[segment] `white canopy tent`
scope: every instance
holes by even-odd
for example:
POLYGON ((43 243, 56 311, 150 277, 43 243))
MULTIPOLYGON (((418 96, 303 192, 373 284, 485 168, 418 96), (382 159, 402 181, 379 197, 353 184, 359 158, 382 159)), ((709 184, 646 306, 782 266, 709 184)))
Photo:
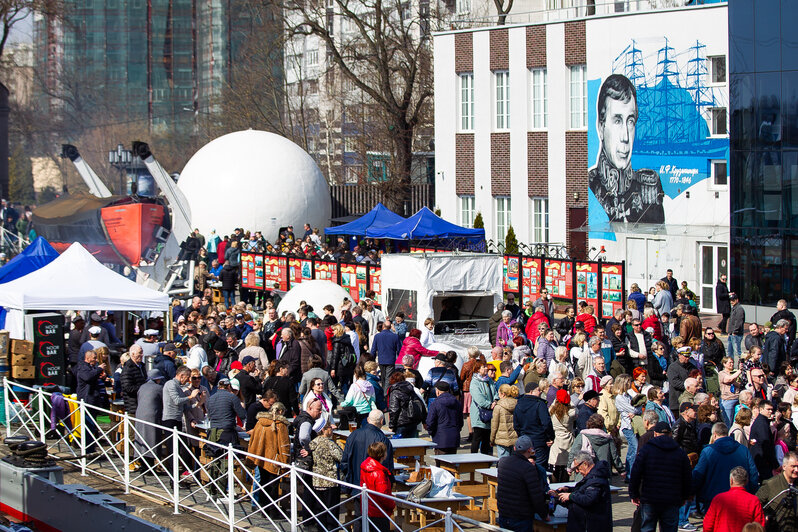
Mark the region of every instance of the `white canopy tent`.
POLYGON ((140 285, 112 271, 100 263, 80 243, 73 243, 66 251, 49 264, 20 278, 3 285, 0 291, 0 305, 8 310, 5 327, 13 338, 24 338, 23 316, 26 310, 112 310, 167 311, 169 303, 168 295, 140 285))

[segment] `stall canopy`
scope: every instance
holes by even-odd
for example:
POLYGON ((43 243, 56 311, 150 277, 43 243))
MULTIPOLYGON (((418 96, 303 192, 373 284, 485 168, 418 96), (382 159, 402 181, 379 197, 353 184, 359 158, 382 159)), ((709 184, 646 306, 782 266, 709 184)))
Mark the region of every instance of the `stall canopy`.
POLYGON ((33 272, 3 285, 0 295, 0 305, 8 309, 31 310, 119 310, 164 311, 168 308, 169 300, 168 295, 142 286, 112 271, 100 263, 80 243, 73 243, 67 250, 48 264, 33 272))
POLYGON ((436 215, 428 207, 422 207, 416 214, 389 227, 367 229, 364 236, 398 240, 420 240, 453 239, 485 240, 485 229, 470 229, 459 226, 445 220, 436 215))
POLYGON ((390 210, 381 203, 378 203, 373 209, 359 218, 343 225, 325 228, 325 235, 353 235, 362 236, 367 235, 368 230, 379 230, 396 224, 405 221, 406 219, 390 210))
POLYGON ((49 264, 59 256, 58 252, 42 237, 37 237, 32 243, 0 269, 0 284, 9 282, 24 276, 49 264))

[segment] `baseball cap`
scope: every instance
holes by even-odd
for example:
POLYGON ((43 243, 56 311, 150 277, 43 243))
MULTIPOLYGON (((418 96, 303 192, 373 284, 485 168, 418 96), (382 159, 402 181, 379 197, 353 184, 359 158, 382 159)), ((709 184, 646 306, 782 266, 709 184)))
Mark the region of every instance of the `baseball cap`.
POLYGON ((436 360, 446 362, 447 360, 447 358, 445 354, 439 353, 433 358, 436 360))
POLYGON ((170 342, 170 343, 165 344, 163 348, 163 352, 173 351, 177 351, 175 344, 170 342))
POLYGON ((240 390, 240 384, 238 380, 234 378, 230 380, 230 385, 233 390, 240 390))
POLYGON ((587 390, 583 395, 583 401, 586 402, 592 399, 601 397, 600 396, 600 395, 597 391, 593 390, 587 390))
POLYGON ((230 379, 226 378, 221 378, 217 383, 217 385, 226 386, 230 384, 230 379))
POLYGON ((667 434, 671 433, 671 429, 670 425, 666 422, 664 421, 660 421, 654 426, 653 431, 656 433, 663 434, 667 434))
POLYGON ((682 413, 689 409, 696 410, 697 410, 697 406, 692 403, 686 401, 680 404, 679 412, 682 413))
POLYGON ((254 357, 248 355, 244 357, 243 358, 241 361, 242 366, 245 366, 251 362, 255 362, 256 361, 254 357))
POLYGON ((244 318, 244 314, 240 313, 237 313, 235 316, 236 319, 242 319, 244 318))
POLYGON ((522 452, 534 448, 530 437, 525 435, 521 435, 516 441, 515 445, 515 449, 522 452))

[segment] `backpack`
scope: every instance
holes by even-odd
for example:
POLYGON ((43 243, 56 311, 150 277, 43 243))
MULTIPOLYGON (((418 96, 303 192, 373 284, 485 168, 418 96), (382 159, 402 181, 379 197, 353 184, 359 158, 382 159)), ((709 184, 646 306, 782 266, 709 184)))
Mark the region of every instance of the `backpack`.
POLYGON ((340 365, 343 368, 347 368, 355 365, 356 361, 355 353, 354 352, 354 348, 350 345, 344 354, 341 356, 340 365))
POLYGON ((416 424, 424 421, 427 417, 427 410, 424 402, 417 394, 413 393, 411 398, 407 406, 408 420, 409 418, 410 422, 416 424))

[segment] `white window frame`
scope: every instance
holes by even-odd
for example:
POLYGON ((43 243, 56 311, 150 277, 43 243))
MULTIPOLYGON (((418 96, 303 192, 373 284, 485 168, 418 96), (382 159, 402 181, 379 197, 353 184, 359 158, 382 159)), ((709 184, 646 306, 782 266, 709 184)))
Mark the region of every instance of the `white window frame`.
POLYGON ((360 174, 362 173, 363 169, 362 165, 347 165, 345 168, 345 174, 344 179, 346 184, 355 184, 359 182, 360 174))
POLYGON ((494 121, 495 129, 503 131, 510 129, 510 98, 509 93, 510 89, 509 82, 509 71, 494 71, 494 121))
POLYGON ((708 85, 715 86, 723 86, 727 83, 728 77, 728 63, 726 55, 716 55, 714 56, 707 56, 707 62, 708 66, 707 79, 708 85), (714 81, 714 69, 715 61, 722 59, 724 66, 724 79, 721 81, 714 81))
POLYGON ((457 15, 469 15, 471 12, 471 0, 456 0, 456 11, 457 15))
POLYGON ((512 211, 511 200, 511 196, 494 196, 495 227, 496 243, 504 242, 507 232, 512 223, 512 219, 511 215, 512 211))
POLYGON ((319 52, 318 48, 313 48, 315 49, 310 49, 306 50, 305 57, 305 67, 314 67, 318 66, 318 52, 319 52))
POLYGON ((531 116, 531 130, 546 130, 548 125, 547 68, 535 68, 530 70, 530 90, 531 100, 530 104, 531 116))
POLYGON ((537 243, 549 243, 549 201, 547 197, 530 198, 530 233, 532 242, 537 243))
POLYGON ((344 139, 344 152, 351 153, 357 153, 357 138, 352 136, 345 136, 344 139))
POLYGON ((726 107, 715 107, 708 110, 709 116, 709 123, 710 135, 714 137, 728 137, 728 112, 726 107), (722 112, 725 118, 723 126, 725 132, 719 133, 716 126, 718 122, 715 115, 720 113, 722 112))
POLYGON ((729 177, 728 166, 728 161, 724 159, 720 159, 718 160, 710 160, 710 179, 708 179, 709 187, 710 190, 716 190, 723 191, 728 190, 729 177), (721 165, 721 164, 725 166, 726 170, 725 172, 726 176, 726 180, 725 184, 718 184, 716 181, 717 176, 716 169, 716 165, 721 165))
POLYGON ((574 130, 587 129, 587 92, 586 65, 581 65, 573 65, 569 67, 569 129, 574 130))
POLYGON ((473 228, 473 225, 476 214, 475 205, 475 195, 458 195, 458 221, 461 226, 469 228, 473 228))
POLYGON ((462 73, 458 75, 459 92, 459 109, 460 119, 459 121, 460 131, 474 131, 474 77, 473 73, 462 73))

